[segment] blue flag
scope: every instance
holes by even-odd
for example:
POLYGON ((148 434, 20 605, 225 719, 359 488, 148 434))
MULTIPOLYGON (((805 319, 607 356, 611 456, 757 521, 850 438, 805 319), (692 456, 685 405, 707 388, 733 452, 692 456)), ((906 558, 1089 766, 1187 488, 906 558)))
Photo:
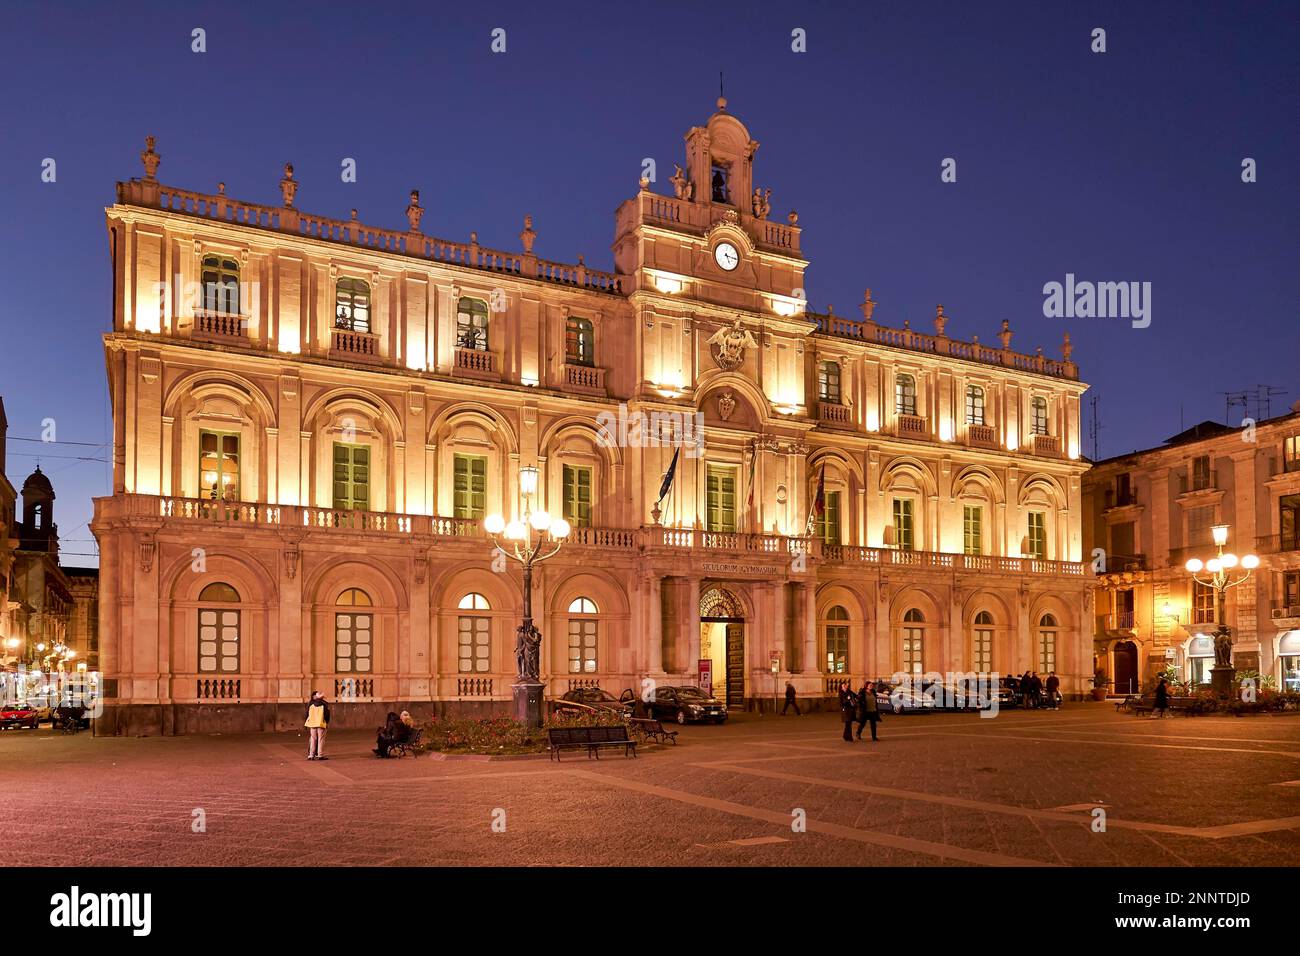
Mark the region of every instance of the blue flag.
POLYGON ((680 452, 680 445, 675 451, 669 467, 664 476, 659 490, 658 501, 661 502, 670 491, 674 480, 680 452))

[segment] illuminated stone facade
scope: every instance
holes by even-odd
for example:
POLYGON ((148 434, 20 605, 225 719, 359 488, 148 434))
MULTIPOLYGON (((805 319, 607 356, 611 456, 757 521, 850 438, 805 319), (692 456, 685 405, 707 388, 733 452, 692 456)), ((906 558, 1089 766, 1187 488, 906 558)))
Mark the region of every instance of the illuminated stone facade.
POLYGON ((688 131, 685 162, 665 196, 646 183, 616 210, 612 273, 537 257, 545 226, 526 218, 517 253, 428 236, 418 192, 409 197, 406 229, 391 230, 299 212, 296 179, 287 167, 277 207, 161 186, 153 142, 143 155, 146 177, 121 184, 106 217, 114 280, 113 331, 104 337, 117 449, 112 496, 97 500, 93 529, 101 545, 101 666, 108 680, 107 731, 295 726, 311 688, 348 701, 338 719, 368 726, 395 702, 429 709, 505 710, 515 669, 513 632, 522 611, 518 567, 495 571, 481 516, 517 512, 519 468, 540 468, 540 504, 575 527, 560 555, 539 569, 534 595, 548 694, 595 682, 616 695, 645 679, 693 683, 701 657, 712 660, 715 691, 749 707, 791 679, 802 695, 820 698, 840 679, 890 674, 899 669, 1020 671, 1054 664, 1068 693, 1084 692, 1093 662, 1080 522, 1079 379, 1073 362, 1013 351, 1008 322, 990 345, 949 338, 941 306, 932 333, 880 325, 868 292, 860 320, 806 310, 800 229, 794 212, 775 222, 753 176, 757 143, 722 103, 706 124, 688 131), (700 415, 706 441, 681 453, 672 492, 654 518, 660 483, 676 448, 661 424, 700 415), (822 476, 827 509, 805 535, 822 476))

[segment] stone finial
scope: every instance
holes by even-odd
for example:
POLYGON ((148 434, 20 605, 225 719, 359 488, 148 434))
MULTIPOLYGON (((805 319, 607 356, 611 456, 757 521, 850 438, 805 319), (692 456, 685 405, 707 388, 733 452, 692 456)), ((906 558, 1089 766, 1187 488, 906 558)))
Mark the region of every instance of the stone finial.
POLYGON ((532 254, 536 233, 533 227, 533 220, 531 215, 525 215, 524 220, 524 228, 519 237, 525 254, 530 255, 532 254))
POLYGON ((409 224, 410 231, 416 233, 420 232, 420 224, 424 211, 420 204, 420 195, 419 190, 411 189, 409 196, 409 204, 405 211, 409 224))
POLYGON ((1070 362, 1073 350, 1073 346, 1071 342, 1069 332, 1064 333, 1064 338, 1061 349, 1064 361, 1070 362))
POLYGON ((226 184, 223 182, 218 182, 218 195, 224 195, 225 193, 226 184))
POLYGON ((358 216, 358 209, 354 208, 350 210, 350 218, 352 221, 356 221, 358 216))
POLYGON ((972 335, 972 345, 979 346, 979 340, 978 335, 972 335))
POLYGON ((827 307, 827 311, 826 313, 828 317, 832 317, 834 315, 833 308, 833 304, 828 303, 827 307))
POLYGON ((792 208, 787 217, 788 221, 791 226, 796 226, 799 218, 797 211, 792 208))
POLYGON ((284 166, 284 177, 280 182, 280 187, 282 191, 283 201, 283 205, 287 208, 292 208, 299 184, 293 180, 294 172, 293 164, 287 163, 284 166))
POLYGON ((155 150, 156 138, 151 135, 146 137, 146 149, 140 154, 142 163, 145 169, 146 179, 153 180, 156 178, 156 172, 162 157, 155 150))
POLYGON ((1009 350, 1011 345, 1012 336, 1013 334, 1009 325, 1009 320, 1003 319, 1001 325, 1001 330, 998 335, 1001 342, 1001 346, 1003 350, 1009 350))
POLYGON ((905 318, 903 322, 903 330, 910 331, 910 320, 905 318))
POLYGON ((936 335, 941 336, 945 336, 945 328, 948 318, 944 313, 944 308, 942 304, 937 305, 936 314, 934 321, 936 335))
POLYGON ((869 322, 873 322, 873 314, 877 303, 872 298, 871 288, 867 288, 864 292, 864 299, 859 308, 863 312, 864 321, 869 322))
POLYGON ((716 104, 718 111, 725 111, 727 105, 727 101, 724 96, 719 96, 716 101, 716 104))
POLYGON ((649 190, 650 182, 649 178, 643 174, 638 180, 640 192, 646 192, 649 190))

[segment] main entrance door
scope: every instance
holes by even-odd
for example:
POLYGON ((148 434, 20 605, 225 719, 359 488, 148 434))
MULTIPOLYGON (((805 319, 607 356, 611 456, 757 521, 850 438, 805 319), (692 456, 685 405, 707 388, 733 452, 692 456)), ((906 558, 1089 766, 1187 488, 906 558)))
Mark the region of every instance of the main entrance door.
POLYGON ((728 707, 743 707, 745 696, 745 660, 743 604, 730 591, 720 587, 711 587, 702 594, 700 606, 701 656, 709 658, 713 661, 713 688, 715 695, 724 699, 728 707))
POLYGON ((1128 694, 1137 693, 1138 689, 1137 649, 1134 643, 1129 641, 1120 641, 1114 647, 1114 689, 1116 693, 1128 694))

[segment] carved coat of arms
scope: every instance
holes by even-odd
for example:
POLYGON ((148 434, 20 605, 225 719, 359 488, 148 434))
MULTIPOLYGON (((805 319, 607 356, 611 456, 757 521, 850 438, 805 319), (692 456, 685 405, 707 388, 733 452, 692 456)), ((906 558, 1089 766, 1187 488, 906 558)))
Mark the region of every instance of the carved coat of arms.
POLYGON ((713 357, 718 367, 727 371, 735 370, 743 364, 745 356, 745 350, 749 348, 757 348, 758 344, 751 333, 742 326, 738 316, 732 326, 720 328, 714 335, 707 340, 708 344, 714 347, 713 357))
POLYGON ((728 391, 721 394, 717 400, 718 413, 724 421, 728 420, 736 407, 736 400, 732 392, 728 391))

